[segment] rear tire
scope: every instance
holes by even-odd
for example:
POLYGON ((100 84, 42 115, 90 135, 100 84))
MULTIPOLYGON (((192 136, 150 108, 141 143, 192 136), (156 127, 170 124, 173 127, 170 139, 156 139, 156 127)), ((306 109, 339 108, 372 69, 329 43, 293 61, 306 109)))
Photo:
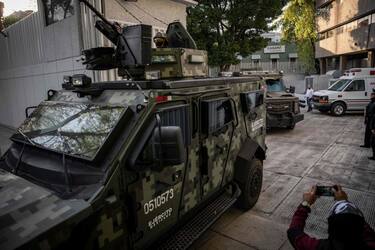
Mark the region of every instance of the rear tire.
POLYGON ((331 114, 335 116, 341 116, 345 114, 346 108, 344 103, 341 102, 338 102, 334 103, 331 107, 331 114))
POLYGON ((237 182, 241 190, 241 194, 236 203, 237 207, 244 210, 248 210, 252 208, 257 202, 261 192, 263 175, 263 163, 259 159, 253 158, 254 159, 245 166, 245 175, 246 173, 245 183, 237 182))

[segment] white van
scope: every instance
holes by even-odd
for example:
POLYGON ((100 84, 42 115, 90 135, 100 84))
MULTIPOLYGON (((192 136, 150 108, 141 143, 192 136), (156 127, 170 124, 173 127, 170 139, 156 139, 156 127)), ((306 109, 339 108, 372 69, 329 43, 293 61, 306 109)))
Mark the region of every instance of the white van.
POLYGON ((322 112, 331 112, 331 114, 338 116, 343 115, 347 111, 363 111, 370 100, 370 95, 375 89, 375 68, 354 68, 349 70, 332 85, 326 90, 322 90, 314 92, 313 99, 314 108, 322 112))

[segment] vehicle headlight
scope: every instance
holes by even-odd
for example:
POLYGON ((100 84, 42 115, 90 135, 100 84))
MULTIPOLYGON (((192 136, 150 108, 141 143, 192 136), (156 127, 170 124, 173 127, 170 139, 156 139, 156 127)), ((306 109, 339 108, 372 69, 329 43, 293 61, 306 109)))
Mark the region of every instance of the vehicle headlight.
POLYGON ((329 97, 327 96, 321 96, 319 100, 320 103, 328 103, 329 99, 329 97))

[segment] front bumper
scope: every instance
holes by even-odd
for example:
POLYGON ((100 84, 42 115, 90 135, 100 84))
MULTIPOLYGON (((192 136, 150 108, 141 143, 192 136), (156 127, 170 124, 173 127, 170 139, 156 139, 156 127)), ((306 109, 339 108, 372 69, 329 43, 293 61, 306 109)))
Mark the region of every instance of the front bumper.
POLYGON ((303 120, 304 120, 304 114, 295 114, 291 113, 281 114, 271 114, 267 113, 267 128, 280 127, 288 127, 293 125, 303 120))
POLYGON ((313 107, 314 109, 323 110, 330 110, 331 106, 331 104, 329 103, 325 103, 313 102, 313 107))

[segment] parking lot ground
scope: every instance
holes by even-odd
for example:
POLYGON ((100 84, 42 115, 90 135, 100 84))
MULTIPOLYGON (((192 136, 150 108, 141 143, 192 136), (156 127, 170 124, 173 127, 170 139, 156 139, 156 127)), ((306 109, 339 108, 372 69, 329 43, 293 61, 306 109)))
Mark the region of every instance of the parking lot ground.
MULTIPOLYGON (((336 183, 341 184, 348 195, 350 200, 356 203, 364 213, 369 224, 374 228, 375 224, 375 162, 368 161, 367 157, 371 155, 371 150, 358 147, 363 143, 364 127, 362 114, 351 114, 340 117, 335 117, 315 111, 311 113, 305 113, 305 120, 297 124, 294 130, 277 129, 270 132, 267 137, 267 159, 264 163, 264 172, 262 192, 258 202, 251 211, 245 212, 232 208, 227 212, 193 245, 192 249, 239 249, 280 250, 293 249, 288 241, 286 232, 292 216, 295 210, 302 200, 302 193, 315 184, 330 185, 336 183)), ((332 198, 322 197, 314 204, 306 226, 307 233, 319 238, 325 238, 327 230, 327 217, 333 202, 332 198)))

